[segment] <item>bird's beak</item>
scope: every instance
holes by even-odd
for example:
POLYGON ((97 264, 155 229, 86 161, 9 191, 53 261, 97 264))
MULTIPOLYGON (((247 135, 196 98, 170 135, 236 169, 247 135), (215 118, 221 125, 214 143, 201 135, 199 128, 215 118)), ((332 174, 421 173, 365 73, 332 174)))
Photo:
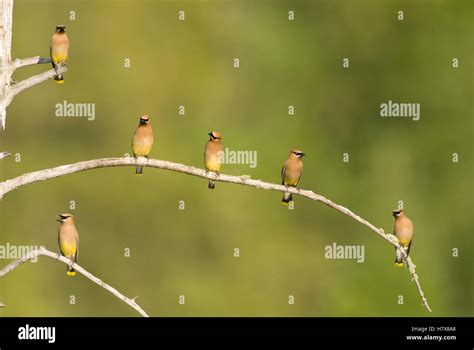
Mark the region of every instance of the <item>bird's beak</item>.
POLYGON ((209 131, 208 136, 212 137, 212 132, 210 132, 209 131))
POLYGON ((301 156, 302 157, 306 155, 305 153, 302 153, 301 156))

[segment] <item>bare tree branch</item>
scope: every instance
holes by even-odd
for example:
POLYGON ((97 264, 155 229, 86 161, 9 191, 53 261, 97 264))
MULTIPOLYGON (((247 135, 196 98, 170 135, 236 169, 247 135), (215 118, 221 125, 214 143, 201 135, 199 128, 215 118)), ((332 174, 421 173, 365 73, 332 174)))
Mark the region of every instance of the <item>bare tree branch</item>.
POLYGON ((145 311, 135 302, 135 298, 128 298, 114 288, 93 275, 83 268, 69 259, 59 254, 49 251, 42 246, 39 248, 31 251, 21 258, 12 262, 0 270, 0 277, 4 276, 27 261, 32 260, 39 256, 46 256, 64 263, 65 264, 73 267, 76 271, 95 283, 105 289, 118 298, 133 308, 144 317, 149 317, 145 311))
POLYGON ((58 74, 64 73, 68 69, 64 66, 57 69, 57 70, 53 69, 26 79, 18 83, 11 86, 8 91, 4 100, 4 102, 8 106, 16 95, 22 92, 27 89, 32 87, 54 77, 58 74))
POLYGON ((15 59, 13 63, 13 70, 26 66, 40 64, 45 64, 50 63, 52 62, 50 58, 41 57, 39 56, 34 56, 36 57, 32 57, 23 59, 15 59))
POLYGON ((0 42, 1 48, 0 52, 2 61, 2 71, 11 64, 11 46, 12 38, 13 4, 13 0, 1 0, 1 4, 0 8, 1 12, 0 21, 0 42))
POLYGON ((11 153, 7 151, 2 151, 4 152, 0 152, 0 160, 5 158, 11 155, 11 153))
POLYGON ((11 54, 12 38, 13 4, 15 0, 0 0, 0 57, 1 61, 0 72, 0 117, 2 128, 5 129, 6 121, 6 109, 10 104, 16 95, 29 88, 52 78, 58 73, 62 73, 67 70, 63 67, 58 69, 57 73, 52 69, 46 72, 28 78, 17 84, 14 83, 12 76, 15 70, 21 67, 37 64, 51 63, 51 59, 38 56, 22 59, 16 59, 12 62, 11 54))
POLYGON ((0 118, 3 130, 5 129, 6 115, 6 106, 3 101, 10 85, 11 77, 11 52, 12 30, 13 8, 13 0, 1 0, 0 9, 1 9, 0 24, 0 53, 1 57, 0 86, 0 118))
POLYGON ((415 270, 415 266, 410 257, 408 257, 395 236, 390 234, 385 234, 384 230, 375 226, 346 208, 333 202, 325 197, 308 190, 303 190, 272 183, 251 179, 249 175, 240 176, 236 176, 221 174, 218 176, 214 173, 209 173, 202 169, 177 163, 161 160, 141 158, 125 157, 123 158, 107 158, 85 161, 56 167, 25 174, 9 180, 0 183, 0 199, 7 193, 21 187, 32 183, 46 180, 82 171, 100 168, 124 166, 139 166, 156 168, 178 172, 212 180, 254 187, 261 189, 283 192, 288 192, 318 201, 348 216, 354 220, 364 225, 395 247, 396 249, 400 250, 420 296, 422 300, 423 305, 431 312, 427 299, 425 297, 415 270))

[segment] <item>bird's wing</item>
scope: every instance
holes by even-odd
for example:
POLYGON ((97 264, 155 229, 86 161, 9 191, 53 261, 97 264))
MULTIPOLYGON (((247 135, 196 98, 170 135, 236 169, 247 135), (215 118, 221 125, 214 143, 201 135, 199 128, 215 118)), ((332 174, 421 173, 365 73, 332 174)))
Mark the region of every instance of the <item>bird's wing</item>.
POLYGON ((410 251, 411 246, 413 242, 413 237, 409 244, 407 248, 406 254, 408 255, 410 251))
POLYGON ((58 232, 58 243, 60 250, 60 254, 64 256, 64 255, 61 248, 61 244, 59 234, 58 232))
POLYGON ((77 264, 78 259, 79 249, 79 239, 77 236, 76 241, 76 251, 74 263, 75 261, 77 264))
POLYGON ((281 180, 283 186, 284 184, 285 168, 285 167, 286 166, 283 166, 281 172, 281 180))
POLYGON ((50 55, 51 61, 53 68, 56 68, 53 60, 52 49, 52 45, 50 45, 50 55))
POLYGON ((296 186, 298 186, 303 174, 303 170, 302 170, 300 175, 297 181, 296 186))

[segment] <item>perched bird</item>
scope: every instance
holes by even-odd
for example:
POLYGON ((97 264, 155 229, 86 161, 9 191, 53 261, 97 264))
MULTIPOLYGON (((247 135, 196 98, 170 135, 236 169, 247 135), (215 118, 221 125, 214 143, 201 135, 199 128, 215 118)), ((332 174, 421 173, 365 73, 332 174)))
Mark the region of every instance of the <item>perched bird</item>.
MULTIPOLYGON (((401 209, 393 210, 393 215, 395 219, 394 228, 394 234, 407 255, 409 254, 414 232, 413 222, 409 219, 401 209)), ((399 267, 403 266, 403 259, 402 254, 397 248, 396 253, 395 266, 399 267)))
MULTIPOLYGON (((132 151, 135 158, 139 157, 143 157, 147 158, 151 150, 153 143, 153 132, 152 127, 149 122, 150 119, 148 115, 143 115, 140 119, 139 124, 136 130, 132 140, 132 151)), ((136 166, 136 175, 141 175, 143 172, 142 166, 136 166)))
MULTIPOLYGON (((69 40, 66 33, 66 27, 63 25, 58 25, 52 37, 50 47, 50 55, 53 67, 56 71, 59 67, 67 65, 68 56, 69 40)), ((62 84, 64 83, 63 74, 57 74, 54 79, 57 83, 62 84)))
MULTIPOLYGON (((205 167, 207 171, 211 171, 219 174, 221 166, 223 149, 222 142, 221 143, 222 138, 221 133, 217 131, 213 131, 208 133, 210 140, 205 144, 204 159, 205 167)), ((213 180, 209 180, 208 189, 215 189, 215 183, 213 180)))
MULTIPOLYGON (((74 215, 67 213, 63 214, 60 214, 57 220, 61 223, 58 232, 58 239, 60 250, 62 255, 70 259, 74 262, 77 262, 78 256, 78 247, 79 239, 78 232, 75 226, 74 221, 74 215)), ((67 269, 67 274, 70 276, 75 276, 76 274, 75 270, 69 265, 67 269)))
MULTIPOLYGON (((282 184, 286 186, 297 187, 300 181, 303 171, 303 164, 301 158, 306 154, 301 151, 294 149, 292 149, 289 154, 288 158, 285 162, 283 166, 281 174, 282 184)), ((283 196, 282 203, 287 205, 292 199, 292 193, 285 192, 283 196)))

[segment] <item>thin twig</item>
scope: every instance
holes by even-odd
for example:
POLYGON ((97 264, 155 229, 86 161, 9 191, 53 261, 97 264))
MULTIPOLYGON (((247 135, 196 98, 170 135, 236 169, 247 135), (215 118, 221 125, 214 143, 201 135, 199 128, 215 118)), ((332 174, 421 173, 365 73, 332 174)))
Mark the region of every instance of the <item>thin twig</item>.
POLYGON ((135 298, 128 298, 115 289, 80 266, 69 259, 59 254, 49 251, 42 246, 39 248, 31 251, 23 257, 12 262, 0 270, 0 277, 4 276, 27 261, 32 260, 40 256, 46 256, 64 263, 65 264, 73 267, 76 271, 95 283, 105 289, 128 305, 134 309, 144 317, 149 317, 145 311, 135 302, 135 298))
POLYGON ((21 187, 32 183, 46 180, 82 171, 100 168, 124 166, 136 166, 149 167, 169 170, 216 181, 225 182, 254 187, 267 190, 272 190, 282 192, 288 192, 318 201, 346 215, 369 228, 400 251, 406 262, 409 271, 416 286, 424 306, 431 312, 427 299, 425 297, 415 270, 415 265, 399 244, 395 236, 388 234, 354 213, 347 208, 335 203, 323 196, 315 193, 309 190, 303 190, 272 183, 251 179, 248 175, 240 176, 236 176, 221 174, 218 176, 214 173, 198 168, 168 161, 142 158, 125 157, 123 158, 107 158, 85 161, 38 171, 25 174, 9 180, 0 183, 0 199, 7 193, 21 187))
POLYGON ((37 56, 28 58, 20 59, 15 59, 13 63, 13 70, 26 66, 40 64, 46 64, 51 63, 51 59, 43 57, 37 56))
POLYGON ((7 151, 3 151, 1 152, 0 153, 0 160, 10 156, 11 154, 11 153, 7 151))

